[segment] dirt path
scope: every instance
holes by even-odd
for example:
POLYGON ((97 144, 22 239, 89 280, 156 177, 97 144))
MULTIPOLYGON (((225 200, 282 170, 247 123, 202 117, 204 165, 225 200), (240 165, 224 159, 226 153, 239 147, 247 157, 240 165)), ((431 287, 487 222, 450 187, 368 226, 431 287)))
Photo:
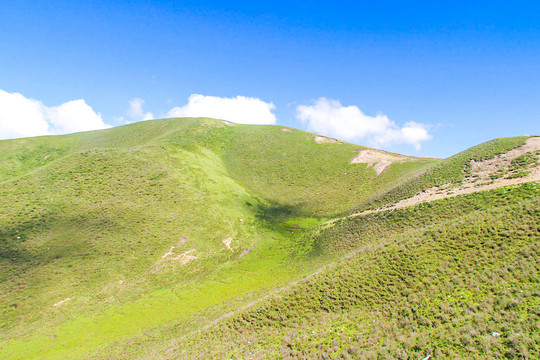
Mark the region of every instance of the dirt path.
POLYGON ((506 169, 510 168, 513 160, 527 153, 536 153, 540 151, 540 137, 529 137, 525 144, 506 153, 489 160, 481 161, 471 161, 472 170, 471 175, 464 180, 462 184, 452 186, 449 184, 439 187, 433 187, 415 195, 415 196, 402 200, 395 204, 371 210, 368 210, 332 220, 331 223, 347 218, 359 216, 377 212, 399 209, 416 205, 422 203, 465 194, 490 190, 506 186, 536 181, 540 181, 540 164, 533 165, 526 170, 531 172, 526 176, 515 178, 504 177, 492 178, 506 169))

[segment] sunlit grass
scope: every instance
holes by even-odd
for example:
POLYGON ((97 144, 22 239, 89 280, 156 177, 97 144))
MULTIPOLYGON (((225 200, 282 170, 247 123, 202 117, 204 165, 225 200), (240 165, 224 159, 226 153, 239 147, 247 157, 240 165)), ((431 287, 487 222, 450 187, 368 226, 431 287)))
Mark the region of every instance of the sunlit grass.
MULTIPOLYGON (((220 357, 234 350, 213 343, 228 338, 227 325, 244 329, 240 318, 257 313, 256 321, 266 321, 276 299, 264 297, 284 287, 279 294, 301 293, 310 287, 333 298, 319 302, 331 306, 345 300, 333 291, 347 281, 346 292, 361 283, 370 288, 371 301, 386 302, 390 295, 378 296, 378 272, 391 271, 376 265, 378 257, 393 256, 384 263, 398 271, 410 244, 425 249, 411 260, 417 266, 423 255, 435 250, 426 226, 444 230, 453 247, 451 235, 464 229, 483 232, 484 222, 499 235, 503 225, 497 218, 533 220, 515 202, 522 201, 530 205, 539 189, 523 187, 506 195, 494 192, 397 211, 339 221, 332 227, 319 227, 323 222, 363 207, 394 201, 424 187, 444 181, 460 181, 466 174, 465 164, 473 157, 488 157, 521 144, 525 138, 504 139, 485 144, 445 161, 415 158, 392 165, 378 177, 372 168, 349 162, 363 147, 346 143, 316 143, 312 134, 298 130, 282 131, 279 127, 238 125, 230 126, 212 119, 170 119, 133 124, 113 129, 62 136, 0 141, 0 358, 117 358, 160 357, 151 351, 167 350, 177 339, 187 337, 186 346, 175 349, 186 355, 200 350, 220 357), (299 281, 344 256, 372 244, 366 256, 335 265, 344 273, 328 269, 306 282, 299 281), (204 327, 205 338, 199 344, 193 335, 204 327), (211 325, 223 317, 223 324, 214 333, 211 325), (473 219, 480 225, 469 227, 465 219, 473 219), (243 307, 255 301, 255 310, 243 307), (455 220, 461 225, 454 228, 448 224, 455 220)), ((251 333, 260 351, 267 347, 282 357, 281 339, 295 337, 291 324, 299 319, 323 333, 343 320, 348 332, 372 332, 370 320, 384 309, 367 310, 361 296, 346 308, 346 319, 321 312, 320 304, 305 293, 296 305, 285 295, 278 303, 288 308, 271 320, 267 333, 251 333)), ((320 347, 337 346, 334 356, 347 346, 333 344, 332 335, 317 338, 308 336, 292 347, 294 351, 320 355, 320 347), (315 347, 304 345, 308 338, 315 347)), ((462 287, 453 289, 462 296, 473 296, 462 287)), ((519 236, 537 236, 532 231, 519 236)), ((243 345, 249 340, 237 338, 243 345)), ((238 352, 250 347, 241 345, 238 352)))

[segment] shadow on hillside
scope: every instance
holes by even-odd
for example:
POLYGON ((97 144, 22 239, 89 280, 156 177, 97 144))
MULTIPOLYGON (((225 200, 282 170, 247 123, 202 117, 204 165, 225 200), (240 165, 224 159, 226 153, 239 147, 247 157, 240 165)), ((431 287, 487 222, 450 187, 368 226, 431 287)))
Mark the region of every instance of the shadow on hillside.
POLYGON ((31 255, 23 248, 22 244, 13 241, 12 237, 0 231, 0 260, 5 261, 11 263, 24 263, 30 261, 31 255))
POLYGON ((0 260, 7 270, 0 278, 0 280, 5 281, 7 275, 15 275, 32 266, 35 256, 26 246, 26 242, 30 234, 34 233, 36 228, 43 226, 44 219, 41 217, 21 222, 11 227, 0 228, 0 260))
POLYGON ((274 225, 281 224, 292 218, 316 217, 315 214, 303 210, 303 204, 301 203, 293 205, 287 204, 283 204, 273 201, 266 201, 266 203, 260 203, 254 206, 256 218, 268 225, 274 225))

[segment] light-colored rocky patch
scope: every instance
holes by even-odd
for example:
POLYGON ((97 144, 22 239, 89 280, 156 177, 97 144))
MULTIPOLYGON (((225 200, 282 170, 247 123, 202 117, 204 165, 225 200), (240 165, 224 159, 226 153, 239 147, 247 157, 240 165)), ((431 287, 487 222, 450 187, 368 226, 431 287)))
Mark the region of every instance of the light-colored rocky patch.
POLYGON ((286 128, 281 128, 282 131, 287 132, 294 132, 290 129, 286 128))
POLYGON ((65 299, 60 301, 52 305, 54 306, 51 307, 57 307, 71 300, 71 298, 67 298, 65 299))
POLYGON ((193 249, 190 249, 192 250, 186 251, 184 252, 174 256, 169 256, 168 260, 181 265, 184 265, 190 262, 190 261, 198 259, 198 257, 194 255, 191 254, 197 250, 193 249))
POLYGON ((147 270, 151 272, 156 272, 163 269, 167 267, 183 266, 192 261, 198 259, 198 257, 192 254, 197 250, 193 249, 177 254, 174 252, 175 246, 172 246, 169 251, 164 254, 157 262, 147 270))
POLYGON ((321 136, 315 136, 314 141, 320 144, 321 143, 337 143, 338 141, 338 140, 321 136))
POLYGON ((162 259, 164 259, 168 257, 173 254, 173 252, 175 248, 175 246, 172 246, 170 250, 162 256, 162 259))
POLYGON ((400 161, 404 161, 409 158, 403 156, 395 155, 381 151, 375 150, 362 150, 349 162, 354 163, 366 163, 368 167, 373 166, 373 168, 376 172, 378 177, 385 169, 393 163, 400 161))
MULTIPOLYGON (((472 176, 463 183, 466 185, 472 183, 489 182, 492 180, 496 181, 500 179, 492 179, 492 176, 500 170, 510 168, 512 160, 527 153, 535 153, 540 150, 540 137, 531 137, 526 140, 525 144, 509 151, 509 152, 496 156, 492 159, 481 161, 472 160, 470 164, 472 168, 472 176)), ((529 169, 532 175, 539 172, 540 168, 536 167, 533 167, 529 169)))
POLYGON ((228 126, 234 126, 235 124, 235 123, 224 120, 220 120, 223 121, 221 122, 228 126))
POLYGON ((232 253, 233 249, 231 248, 231 244, 233 239, 231 236, 227 236, 226 238, 222 240, 223 243, 232 253))
POLYGON ((185 244, 187 240, 187 238, 185 237, 181 237, 177 244, 177 246, 181 246, 185 244))

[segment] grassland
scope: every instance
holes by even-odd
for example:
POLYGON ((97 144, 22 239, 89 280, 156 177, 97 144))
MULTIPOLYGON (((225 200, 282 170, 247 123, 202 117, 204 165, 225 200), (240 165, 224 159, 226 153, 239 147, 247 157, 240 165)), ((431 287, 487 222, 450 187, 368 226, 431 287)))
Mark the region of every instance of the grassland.
MULTIPOLYGON (((537 187, 526 186, 507 191, 505 197, 496 192, 392 212, 339 221, 329 228, 326 221, 358 209, 392 202, 433 183, 463 179, 470 158, 489 157, 522 144, 526 138, 509 138, 487 143, 446 160, 411 158, 393 164, 378 177, 373 167, 349 162, 364 147, 340 142, 316 143, 312 133, 270 126, 229 125, 213 119, 170 119, 140 123, 106 130, 62 136, 0 141, 0 357, 9 359, 156 358, 166 357, 229 356, 242 358, 267 348, 277 356, 323 355, 320 350, 332 337, 324 337, 319 348, 298 344, 290 348, 296 352, 282 352, 280 339, 314 320, 316 328, 338 320, 342 311, 350 318, 351 331, 370 332, 370 323, 355 331, 352 323, 387 310, 386 301, 397 301, 403 293, 375 295, 364 303, 362 297, 340 310, 333 305, 326 310, 316 307, 329 301, 306 295, 308 291, 340 300, 338 293, 323 293, 330 278, 354 281, 347 286, 377 287, 384 270, 374 265, 378 256, 395 269, 395 274, 402 270, 392 259, 409 253, 409 247, 422 250, 410 255, 415 259, 438 249, 428 235, 430 227, 450 234, 443 246, 456 247, 455 260, 467 254, 452 242, 468 225, 467 220, 477 215, 480 232, 484 222, 499 232, 509 231, 537 242, 537 230, 527 232, 519 227, 506 230, 497 219, 525 219, 529 225, 537 221, 537 187), (224 344, 245 340, 240 332, 256 338, 259 348, 217 346, 214 340, 224 344), (278 305, 291 308, 272 325, 265 323, 278 305), (343 262, 341 258, 357 252, 364 255, 343 262), (259 311, 262 318, 245 321, 254 311, 259 311), (373 274, 369 281, 362 283, 364 274, 373 274), (278 298, 271 296, 281 287, 278 298), (334 266, 313 275, 330 264, 334 266), (451 227, 452 221, 464 226, 451 227)), ((516 252, 521 243, 516 243, 500 265, 520 260, 516 252)), ((340 344, 329 356, 348 353, 349 345, 340 344)), ((429 276, 439 263, 413 273, 429 276)), ((453 354, 454 344, 444 343, 444 354, 453 354)), ((447 291, 445 282, 434 284, 437 292, 447 291)), ((480 274, 486 269, 480 266, 470 271, 480 274)), ((377 353, 378 345, 362 345, 377 353)), ((431 339, 433 333, 423 331, 424 339, 431 339)), ((464 276, 458 266, 452 274, 464 276)), ((521 277, 514 282, 526 284, 521 277)), ((534 287, 534 277, 527 285, 534 287)))
POLYGON ((346 220, 320 234, 318 239, 334 240, 329 244, 324 242, 324 247, 354 250, 354 256, 339 262, 290 290, 236 315, 213 329, 183 338, 172 347, 179 358, 363 358, 395 358, 399 359, 422 358, 428 355, 438 358, 534 358, 539 354, 538 310, 540 303, 539 280, 540 200, 538 183, 444 200, 395 211, 390 214, 378 214, 346 220))
MULTIPOLYGON (((357 182, 379 182, 380 192, 385 189, 373 170, 349 162, 358 146, 349 144, 319 144, 313 141, 314 135, 299 131, 285 132, 273 127, 227 126, 216 120, 187 119, 147 122, 110 130, 57 137, 47 137, 0 142, 2 158, 0 228, 2 327, 3 356, 18 358, 78 356, 99 345, 178 319, 187 319, 212 307, 223 306, 239 297, 256 298, 260 293, 310 272, 324 263, 323 259, 295 262, 288 255, 292 239, 328 217, 353 207, 356 197, 368 191, 356 188, 357 182), (171 256, 163 258, 173 247, 171 256)), ((386 176, 414 171, 397 165, 386 176)), ((419 159, 416 166, 421 167, 426 163, 419 159)), ((210 317, 222 314, 216 310, 210 317)))

